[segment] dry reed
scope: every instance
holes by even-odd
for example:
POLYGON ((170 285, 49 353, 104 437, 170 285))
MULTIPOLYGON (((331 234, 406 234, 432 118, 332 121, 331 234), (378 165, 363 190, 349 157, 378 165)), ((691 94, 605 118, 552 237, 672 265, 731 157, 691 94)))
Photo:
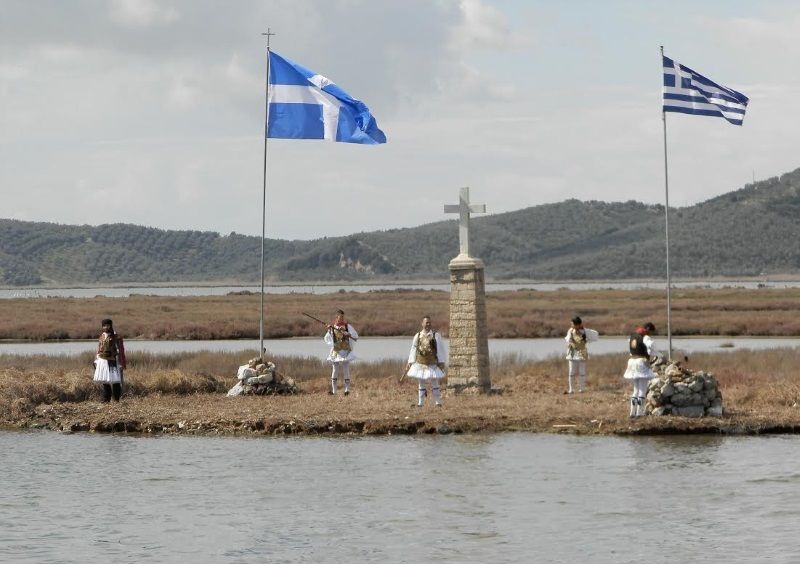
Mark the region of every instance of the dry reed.
POLYGON ((414 381, 398 382, 402 360, 353 364, 353 393, 349 398, 327 396, 328 367, 317 359, 294 357, 276 358, 280 371, 296 379, 301 392, 294 396, 225 398, 224 393, 235 381, 235 368, 248 359, 240 353, 132 354, 126 377, 126 394, 121 403, 103 406, 92 382, 88 357, 26 357, 0 356, 0 423, 18 426, 43 426, 54 429, 219 433, 309 433, 332 432, 373 433, 524 430, 541 431, 565 430, 583 433, 674 432, 699 431, 757 432, 766 429, 800 430, 800 388, 797 377, 800 349, 778 349, 770 351, 738 351, 696 354, 687 366, 716 374, 724 396, 726 417, 695 420, 673 417, 648 417, 631 423, 627 417, 628 384, 621 378, 627 355, 620 354, 596 356, 589 360, 588 392, 566 396, 566 362, 558 358, 528 362, 515 355, 496 356, 492 363, 492 382, 502 393, 446 395, 444 409, 411 408, 417 394, 414 381))
MULTIPOLYGON (((100 318, 114 317, 118 329, 128 338, 159 339, 233 339, 258 337, 259 295, 232 294, 224 296, 165 297, 136 295, 125 298, 34 298, 1 300, 0 339, 46 340, 97 338, 100 318)), ((665 297, 663 292, 650 290, 606 290, 511 291, 493 292, 487 295, 489 336, 505 338, 562 336, 566 331, 571 317, 579 313, 591 327, 606 335, 627 334, 636 323, 651 320, 659 327, 665 326, 665 297)), ((416 331, 421 317, 428 313, 443 333, 447 334, 449 294, 442 291, 345 292, 325 295, 293 294, 267 296, 265 335, 270 338, 320 335, 323 327, 301 314, 305 311, 324 320, 331 319, 336 308, 343 308, 361 334, 376 336, 410 335, 416 331)), ((672 295, 672 325, 674 335, 759 335, 800 336, 800 289, 754 289, 726 288, 722 289, 678 289, 672 295)))

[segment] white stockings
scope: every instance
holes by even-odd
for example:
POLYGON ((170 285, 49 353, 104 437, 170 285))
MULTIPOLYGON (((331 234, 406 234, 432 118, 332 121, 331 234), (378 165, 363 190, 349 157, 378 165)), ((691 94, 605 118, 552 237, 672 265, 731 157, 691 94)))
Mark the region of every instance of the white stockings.
POLYGON ((647 391, 648 379, 646 378, 637 378, 633 380, 633 389, 630 401, 630 417, 637 417, 645 415, 645 400, 647 391))
POLYGON ((583 392, 585 387, 586 375, 586 360, 568 360, 569 367, 568 386, 568 393, 573 393, 573 383, 577 377, 578 392, 583 392))
POLYGON ((335 395, 337 388, 337 381, 340 374, 343 376, 344 382, 344 393, 349 395, 350 383, 350 379, 349 362, 337 362, 332 364, 331 385, 331 393, 335 395))
MULTIPOLYGON (((439 380, 435 379, 431 381, 431 389, 435 405, 440 406, 441 404, 441 392, 439 382, 439 380)), ((427 394, 425 380, 418 380, 418 406, 424 406, 424 400, 427 394)))

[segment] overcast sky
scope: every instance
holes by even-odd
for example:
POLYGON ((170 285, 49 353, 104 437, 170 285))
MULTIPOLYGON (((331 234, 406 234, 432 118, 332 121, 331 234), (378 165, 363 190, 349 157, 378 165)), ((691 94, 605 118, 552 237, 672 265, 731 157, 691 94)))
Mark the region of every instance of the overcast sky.
POLYGON ((671 58, 751 98, 742 128, 717 118, 667 114, 671 205, 688 205, 800 167, 800 40, 800 4, 794 1, 720 1, 346 0, 0 0, 0 217, 71 224, 132 223, 165 228, 260 234, 264 120, 265 30, 274 30, 273 50, 329 78, 370 107, 389 141, 385 145, 367 146, 319 141, 268 141, 267 237, 306 239, 380 229, 415 226, 446 218, 441 206, 456 202, 460 186, 470 186, 473 199, 493 214, 568 199, 664 203, 660 44, 671 58))

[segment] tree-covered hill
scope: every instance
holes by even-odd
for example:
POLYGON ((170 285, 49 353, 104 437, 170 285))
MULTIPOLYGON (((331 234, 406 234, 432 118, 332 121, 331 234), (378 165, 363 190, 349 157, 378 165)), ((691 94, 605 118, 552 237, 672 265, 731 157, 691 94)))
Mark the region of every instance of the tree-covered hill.
MULTIPOLYGON (((224 236, 213 232, 164 230, 133 225, 71 226, 0 219, 0 285, 91 285, 206 281, 229 282, 256 282, 259 278, 260 238, 232 233, 224 236)), ((665 273, 664 206, 634 202, 616 203, 570 200, 506 213, 473 218, 472 250, 485 261, 490 279, 611 279, 663 277, 665 273)), ((735 276, 800 272, 800 169, 689 207, 670 209, 671 273, 684 277, 735 276)), ((394 229, 307 241, 266 240, 265 251, 266 271, 269 282, 332 280, 352 281, 417 279, 446 276, 448 262, 458 251, 458 230, 454 219, 411 228, 394 229)))

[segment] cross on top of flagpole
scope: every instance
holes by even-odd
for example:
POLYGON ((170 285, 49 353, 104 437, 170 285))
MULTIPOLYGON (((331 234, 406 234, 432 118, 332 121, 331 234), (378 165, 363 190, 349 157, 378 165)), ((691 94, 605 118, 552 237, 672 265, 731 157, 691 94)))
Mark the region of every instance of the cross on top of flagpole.
POLYGON ((266 36, 267 38, 267 47, 269 50, 270 46, 270 40, 271 36, 275 36, 277 34, 272 32, 271 33, 271 28, 268 28, 267 32, 263 33, 261 33, 262 36, 266 36))
POLYGON ((469 187, 464 187, 460 189, 459 205, 444 205, 444 213, 459 213, 459 236, 460 254, 469 258, 469 223, 470 213, 486 213, 485 204, 470 204, 469 199, 469 187))

